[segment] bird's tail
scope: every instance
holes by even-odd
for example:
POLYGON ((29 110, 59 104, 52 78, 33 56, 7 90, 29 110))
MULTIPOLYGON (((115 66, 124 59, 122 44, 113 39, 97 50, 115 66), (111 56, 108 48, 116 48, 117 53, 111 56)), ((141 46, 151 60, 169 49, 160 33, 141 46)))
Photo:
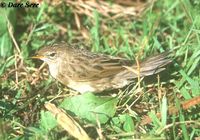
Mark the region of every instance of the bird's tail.
POLYGON ((126 76, 130 78, 134 78, 138 77, 139 74, 140 76, 141 77, 149 76, 155 74, 156 74, 164 70, 165 70, 165 69, 164 65, 165 66, 170 63, 171 63, 172 60, 171 60, 169 56, 170 54, 170 52, 166 52, 159 54, 155 56, 147 58, 146 61, 141 62, 143 63, 135 64, 134 66, 130 67, 125 67, 130 71, 127 73, 128 75, 126 76), (131 74, 130 72, 131 70, 132 74, 133 75, 129 75, 131 74))
POLYGON ((112 81, 115 86, 115 88, 121 88, 126 85, 127 85, 132 82, 134 78, 141 77, 149 76, 155 74, 156 74, 164 70, 165 70, 165 66, 171 62, 172 61, 169 56, 170 54, 170 52, 165 52, 158 55, 151 57, 147 58, 146 61, 144 61, 138 64, 134 64, 133 66, 122 66, 126 68, 127 69, 123 71, 116 75, 112 81))
MULTIPOLYGON (((152 57, 146 59, 146 61, 144 61, 140 64, 139 65, 139 73, 141 77, 147 76, 151 75, 156 74, 164 70, 165 70, 165 69, 164 65, 165 66, 170 63, 171 63, 172 60, 169 58, 170 52, 165 52, 163 53, 162 53, 152 57)), ((134 66, 137 67, 138 69, 138 66, 134 66)))

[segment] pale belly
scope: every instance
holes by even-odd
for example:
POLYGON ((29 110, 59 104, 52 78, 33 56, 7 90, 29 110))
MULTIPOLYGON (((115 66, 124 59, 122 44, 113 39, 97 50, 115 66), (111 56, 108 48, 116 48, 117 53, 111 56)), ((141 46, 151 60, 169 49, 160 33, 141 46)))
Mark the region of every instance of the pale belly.
POLYGON ((120 79, 118 78, 122 76, 116 76, 111 82, 109 78, 107 78, 99 79, 99 80, 91 82, 80 82, 74 81, 71 79, 66 75, 65 74, 63 78, 63 76, 58 74, 58 66, 56 65, 49 65, 50 75, 59 81, 63 84, 76 91, 80 92, 81 94, 87 92, 100 92, 107 89, 112 89, 121 88, 128 84, 129 82, 125 79, 120 79))
POLYGON ((81 93, 81 94, 87 92, 95 92, 95 90, 91 85, 87 83, 77 82, 70 81, 67 86, 81 93))
POLYGON ((65 82, 59 79, 58 76, 58 70, 56 65, 49 65, 49 68, 51 76, 58 80, 65 85, 66 85, 70 88, 81 93, 89 92, 93 92, 96 90, 86 82, 85 83, 81 82, 75 82, 70 80, 66 77, 65 76, 66 81, 65 82))

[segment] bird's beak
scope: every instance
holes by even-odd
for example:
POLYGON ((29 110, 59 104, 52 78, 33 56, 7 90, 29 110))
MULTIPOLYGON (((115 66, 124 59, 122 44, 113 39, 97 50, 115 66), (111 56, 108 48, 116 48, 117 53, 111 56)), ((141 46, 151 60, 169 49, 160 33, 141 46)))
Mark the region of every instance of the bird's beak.
POLYGON ((36 55, 34 56, 30 57, 33 59, 43 59, 45 57, 41 55, 36 55))

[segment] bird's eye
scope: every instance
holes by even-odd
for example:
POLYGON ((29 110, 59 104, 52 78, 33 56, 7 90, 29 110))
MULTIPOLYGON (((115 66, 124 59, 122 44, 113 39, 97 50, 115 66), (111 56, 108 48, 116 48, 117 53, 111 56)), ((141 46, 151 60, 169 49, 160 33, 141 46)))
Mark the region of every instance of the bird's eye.
POLYGON ((56 55, 56 53, 54 52, 52 53, 50 53, 49 56, 50 58, 54 58, 56 55))

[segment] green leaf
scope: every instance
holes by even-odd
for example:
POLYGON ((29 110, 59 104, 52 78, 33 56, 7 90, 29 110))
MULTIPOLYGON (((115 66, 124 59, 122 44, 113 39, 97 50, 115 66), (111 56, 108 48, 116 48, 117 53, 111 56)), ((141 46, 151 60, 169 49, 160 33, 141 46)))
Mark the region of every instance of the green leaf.
MULTIPOLYGON (((198 96, 199 94, 199 85, 198 81, 196 81, 192 78, 188 76, 184 70, 181 70, 179 71, 182 76, 184 81, 186 81, 190 84, 192 88, 191 88, 193 96, 198 96)), ((188 99, 188 98, 185 97, 190 97, 190 93, 186 91, 188 90, 182 88, 186 88, 184 87, 183 86, 180 90, 185 92, 182 93, 185 98, 188 99)), ((178 85, 180 83, 179 81, 178 85)))
POLYGON ((0 56, 2 56, 4 58, 11 55, 12 51, 12 42, 9 35, 8 28, 8 19, 9 21, 13 27, 15 26, 16 22, 16 15, 15 8, 10 8, 8 9, 4 8, 0 8, 0 26, 1 24, 0 33, 0 56))
POLYGON ((134 129, 134 124, 132 119, 131 116, 130 116, 127 114, 123 115, 122 114, 120 118, 122 118, 124 122, 123 127, 123 129, 127 132, 132 132, 134 129))
POLYGON ((117 98, 109 97, 102 97, 96 96, 91 93, 87 93, 80 95, 68 98, 67 98, 61 103, 60 107, 72 112, 76 115, 93 123, 97 123, 97 119, 100 123, 105 123, 107 122, 109 118, 113 117, 116 111, 116 106, 118 102, 118 100, 117 98))
POLYGON ((9 67, 15 63, 14 57, 10 57, 5 61, 5 63, 3 59, 0 59, 0 75, 2 75, 4 73, 5 69, 9 67))
POLYGON ((41 131, 42 129, 44 133, 47 133, 57 125, 56 119, 52 116, 52 114, 48 111, 44 112, 46 111, 41 111, 41 116, 40 125, 41 131))
POLYGON ((0 35, 0 56, 2 56, 4 58, 11 55, 12 53, 12 42, 9 36, 9 34, 10 33, 6 32, 4 34, 3 33, 1 37, 0 35))
POLYGON ((159 119, 156 115, 155 111, 152 111, 148 113, 148 116, 152 119, 152 123, 156 126, 158 127, 162 124, 161 123, 159 119))
POLYGON ((121 129, 123 128, 123 132, 124 131, 128 132, 132 132, 134 129, 134 124, 132 118, 132 117, 127 114, 123 114, 121 115, 120 115, 117 117, 112 118, 112 123, 111 121, 112 126, 115 130, 117 133, 121 133, 119 132, 122 131, 121 129))
POLYGON ((100 43, 99 30, 99 21, 100 17, 98 16, 100 16, 98 12, 95 10, 94 10, 95 24, 96 25, 92 27, 90 33, 91 31, 91 36, 94 41, 95 39, 94 44, 94 48, 92 48, 94 52, 95 50, 97 53, 100 49, 99 47, 100 43))

